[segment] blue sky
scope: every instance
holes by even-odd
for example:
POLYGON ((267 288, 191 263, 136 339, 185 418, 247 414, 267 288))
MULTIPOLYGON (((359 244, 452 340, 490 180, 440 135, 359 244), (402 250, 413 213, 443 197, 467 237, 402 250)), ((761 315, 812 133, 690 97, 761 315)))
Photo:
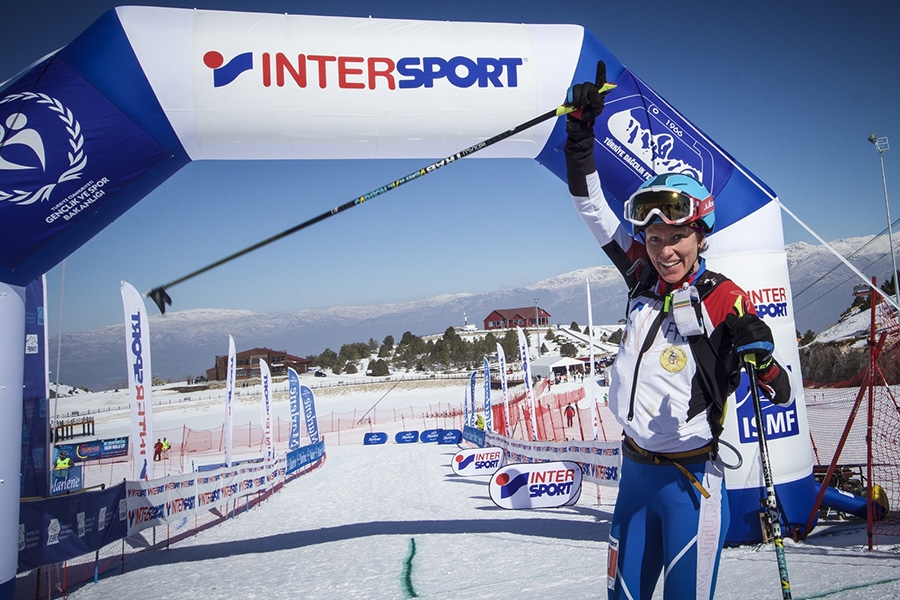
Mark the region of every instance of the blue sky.
MULTIPOLYGON (((900 199, 900 83, 900 5, 890 0, 860 3, 768 1, 735 3, 715 1, 627 3, 595 0, 569 4, 458 0, 450 3, 333 0, 329 2, 236 0, 215 2, 147 2, 143 4, 245 11, 435 20, 582 24, 628 67, 778 193, 784 203, 826 240, 879 233, 887 226, 878 152, 866 139, 872 131, 890 138, 897 148, 884 154, 888 192, 900 199)), ((446 293, 494 291, 608 262, 572 208, 565 185, 533 160, 471 160, 457 163, 171 289, 174 310, 212 307, 272 312, 413 300, 446 293)), ((119 281, 125 279, 143 291, 172 280, 422 167, 426 161, 196 162, 186 167, 66 260, 63 304, 60 312, 61 265, 48 272, 50 329, 74 332, 122 322, 119 281), (146 247, 145 257, 135 260, 131 248, 146 247)), ((7 79, 43 55, 69 43, 115 2, 30 0, 4 8, 4 34, 0 38, 0 80, 7 79)), ((815 241, 785 214, 785 241, 815 241)), ((889 275, 890 261, 884 259, 882 274, 889 275)))

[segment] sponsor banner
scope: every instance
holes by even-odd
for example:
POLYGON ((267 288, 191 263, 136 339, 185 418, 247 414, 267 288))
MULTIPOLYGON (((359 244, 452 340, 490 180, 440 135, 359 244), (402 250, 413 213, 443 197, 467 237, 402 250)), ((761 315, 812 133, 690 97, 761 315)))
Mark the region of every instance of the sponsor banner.
POLYGON ((126 519, 125 482, 104 490, 79 493, 56 498, 22 501, 19 506, 18 572, 23 572, 49 564, 62 562, 93 552, 114 541, 124 538, 126 534, 126 519))
POLYGON ((232 463, 233 437, 233 414, 236 362, 235 344, 233 337, 229 335, 228 353, 226 379, 226 416, 224 426, 224 433, 225 465, 230 467, 232 463))
POLYGON ((438 444, 442 445, 459 444, 462 439, 462 431, 455 429, 451 429, 447 430, 441 430, 440 436, 438 440, 438 444))
POLYGON ((586 277, 586 294, 588 313, 589 341, 589 374, 587 386, 588 386, 588 399, 590 403, 590 411, 592 427, 593 440, 599 439, 599 413, 596 400, 596 391, 597 385, 595 377, 594 331, 590 285, 589 277, 586 277))
POLYGON ((317 421, 314 393, 308 386, 300 385, 300 392, 307 431, 307 433, 310 439, 310 443, 314 444, 320 442, 317 421))
POLYGON ((485 423, 485 431, 489 432, 493 431, 493 417, 491 407, 491 384, 489 364, 487 357, 483 357, 484 387, 484 395, 483 408, 485 423))
POLYGON ((212 472, 194 473, 172 476, 153 481, 126 481, 126 499, 128 536, 148 527, 166 524, 176 530, 186 526, 189 518, 198 512, 224 507, 228 501, 238 497, 264 492, 284 482, 286 472, 284 457, 273 461, 258 463, 244 463, 239 466, 222 468, 212 472))
POLYGON ((118 437, 74 444, 58 444, 55 446, 57 453, 64 451, 73 463, 77 463, 92 460, 96 460, 128 456, 129 443, 129 437, 118 437))
POLYGON ((259 360, 260 374, 260 381, 262 390, 261 397, 261 417, 263 425, 263 437, 264 459, 269 460, 274 459, 274 449, 272 433, 271 410, 271 377, 270 370, 266 362, 262 359, 259 360))
POLYGON ((45 277, 41 276, 25 287, 25 348, 23 382, 22 416, 20 497, 44 497, 49 495, 48 484, 51 465, 49 458, 49 423, 46 340, 45 299, 45 277))
POLYGON ((499 341, 497 344, 497 349, 501 386, 501 392, 504 411, 504 434, 510 435, 508 396, 508 384, 506 360, 505 353, 499 341))
POLYGON ((418 431, 412 430, 410 431, 401 431, 395 434, 395 442, 399 444, 414 443, 418 441, 419 437, 418 431))
POLYGON ((479 447, 485 446, 485 441, 486 433, 483 431, 471 426, 465 426, 462 433, 462 439, 479 447))
POLYGON ((51 472, 50 489, 50 495, 58 495, 81 490, 84 488, 83 469, 82 465, 77 465, 67 468, 54 470, 51 472))
POLYGON ((487 476, 491 475, 500 468, 506 465, 506 458, 502 449, 495 447, 487 448, 465 449, 455 454, 451 461, 451 468, 455 474, 463 477, 474 476, 487 476))
POLYGON ((287 454, 286 459, 286 466, 285 473, 290 474, 321 459, 325 456, 325 445, 323 440, 300 448, 287 454))
POLYGON ((473 371, 470 376, 470 389, 469 400, 470 400, 467 425, 474 426, 476 422, 476 404, 475 400, 476 384, 477 371, 473 371))
POLYGON ((486 443, 503 449, 510 462, 540 462, 566 460, 580 464, 583 480, 602 485, 618 486, 621 463, 621 446, 619 442, 583 441, 555 442, 544 442, 536 443, 520 440, 515 440, 494 434, 487 434, 485 438, 486 443))
POLYGON ((524 382, 528 397, 529 404, 530 420, 531 440, 538 440, 537 430, 536 415, 534 392, 532 386, 532 379, 530 361, 527 342, 523 331, 520 327, 516 327, 517 332, 524 382))
POLYGON ((582 476, 580 466, 576 463, 569 461, 555 461, 535 464, 520 463, 504 467, 495 472, 489 484, 489 490, 492 501, 499 507, 507 509, 554 508, 576 503, 581 493, 582 476))
POLYGON ((289 450, 297 450, 301 445, 300 434, 301 415, 300 384, 298 375, 294 369, 289 367, 288 369, 289 381, 289 392, 290 426, 289 450))
POLYGON ((129 390, 131 410, 131 432, 134 461, 133 477, 137 480, 151 481, 154 477, 152 454, 153 441, 152 414, 152 377, 150 349, 150 335, 146 310, 142 297, 131 284, 122 280, 121 284, 125 321, 125 335, 129 390))
POLYGON ((436 443, 441 437, 442 432, 443 434, 443 429, 428 429, 422 431, 420 435, 420 441, 423 443, 436 443))
POLYGON ((387 440, 387 434, 383 432, 373 432, 365 434, 363 441, 363 445, 378 445, 385 444, 387 440))

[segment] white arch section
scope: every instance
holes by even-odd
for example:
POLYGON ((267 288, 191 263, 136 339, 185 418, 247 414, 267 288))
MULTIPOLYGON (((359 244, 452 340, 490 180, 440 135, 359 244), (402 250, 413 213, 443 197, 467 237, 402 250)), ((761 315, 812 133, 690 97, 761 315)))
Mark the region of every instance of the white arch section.
MULTIPOLYGON (((441 22, 243 13, 137 7, 115 9, 136 55, 164 111, 191 159, 242 159, 434 158, 449 155, 558 105, 572 80, 582 48, 585 29, 579 26, 441 22), (226 63, 249 52, 252 56, 232 82, 214 87, 214 70, 205 64, 216 58, 217 52, 226 63)), ((484 157, 536 157, 547 141, 555 122, 550 121, 483 152, 484 157)))

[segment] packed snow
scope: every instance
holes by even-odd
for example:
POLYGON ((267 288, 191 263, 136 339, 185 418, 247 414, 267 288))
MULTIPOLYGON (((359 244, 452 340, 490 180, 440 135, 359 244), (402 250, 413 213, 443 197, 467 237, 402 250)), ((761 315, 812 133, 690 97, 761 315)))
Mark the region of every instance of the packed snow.
MULTIPOLYGON (((327 459, 322 467, 293 481, 256 508, 162 550, 128 551, 123 574, 116 570, 71 592, 69 598, 105 600, 151 596, 189 600, 207 596, 242 598, 477 598, 481 600, 521 598, 605 598, 607 538, 616 489, 586 483, 577 505, 553 510, 508 511, 495 506, 488 495, 488 478, 466 479, 454 475, 449 464, 457 446, 392 443, 401 423, 379 427, 390 435, 384 446, 362 446, 363 429, 342 432, 340 445, 331 442, 336 434, 326 434, 327 459)), ((865 523, 857 520, 819 526, 805 542, 784 541, 793 598, 900 598, 900 538, 877 538, 875 550, 868 552, 865 523)), ((317 414, 383 407, 426 406, 430 403, 463 403, 466 380, 451 380, 442 385, 420 385, 386 392, 362 385, 316 388, 317 414)), ((772 545, 726 548, 722 555, 717 598, 781 598, 777 563, 772 545)), ((154 408, 155 430, 185 424, 218 428, 224 420, 224 405, 214 392, 154 408)), ((122 391, 60 398, 58 411, 107 409, 96 428, 99 438, 128 433, 128 410, 107 410, 127 404, 122 391)), ((252 388, 245 388, 237 407, 257 422, 260 406, 252 388)), ((273 413, 287 415, 287 401, 276 385, 273 413)), ((305 374, 302 381, 309 386, 327 382, 305 374)), ((155 403, 174 393, 154 390, 155 403)), ((613 439, 620 430, 610 422, 605 429, 613 439)), ((653 598, 663 598, 660 585, 653 598)))

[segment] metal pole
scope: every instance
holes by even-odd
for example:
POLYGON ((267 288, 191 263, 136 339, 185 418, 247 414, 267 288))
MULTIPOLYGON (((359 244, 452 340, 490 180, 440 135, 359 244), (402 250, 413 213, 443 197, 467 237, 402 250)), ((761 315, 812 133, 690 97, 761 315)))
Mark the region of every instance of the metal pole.
POLYGON ((895 292, 895 299, 900 306, 900 282, 897 281, 897 266, 892 231, 892 221, 890 213, 889 202, 883 157, 883 153, 889 149, 888 137, 879 137, 873 133, 867 139, 874 144, 879 155, 881 169, 886 210, 888 224, 889 244, 892 262, 892 278, 894 282, 895 292))
POLYGON ((894 281, 895 293, 895 298, 900 305, 900 282, 897 281, 897 266, 892 231, 892 222, 890 212, 883 157, 883 151, 879 150, 879 155, 881 167, 885 202, 891 255, 893 272, 892 277, 894 281))

